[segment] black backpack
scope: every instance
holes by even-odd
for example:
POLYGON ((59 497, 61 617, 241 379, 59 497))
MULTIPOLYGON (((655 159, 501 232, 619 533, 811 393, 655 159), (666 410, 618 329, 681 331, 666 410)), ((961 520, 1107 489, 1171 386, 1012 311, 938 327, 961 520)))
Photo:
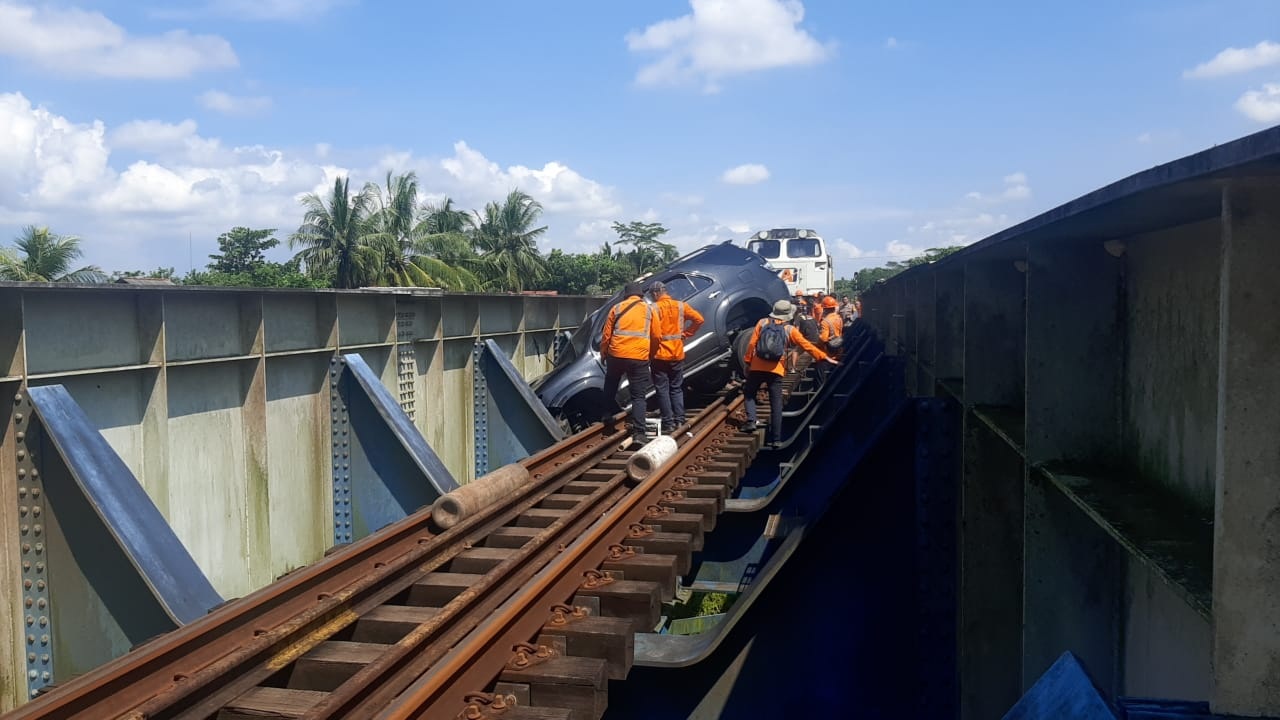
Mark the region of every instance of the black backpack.
POLYGON ((766 318, 762 323, 756 345, 755 356, 766 361, 778 361, 782 359, 786 351, 788 343, 788 335, 786 323, 775 323, 766 318))
POLYGON ((806 315, 798 318, 795 322, 796 327, 807 340, 812 343, 817 343, 820 339, 820 330, 816 321, 810 316, 806 315))

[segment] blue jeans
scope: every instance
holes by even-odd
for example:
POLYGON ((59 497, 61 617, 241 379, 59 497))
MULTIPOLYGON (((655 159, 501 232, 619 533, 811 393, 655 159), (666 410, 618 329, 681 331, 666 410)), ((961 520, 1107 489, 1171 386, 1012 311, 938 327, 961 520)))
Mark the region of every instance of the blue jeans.
POLYGON ((684 387, 683 360, 670 361, 662 360, 653 360, 650 364, 651 374, 661 414, 662 429, 665 434, 686 423, 684 399, 684 387))

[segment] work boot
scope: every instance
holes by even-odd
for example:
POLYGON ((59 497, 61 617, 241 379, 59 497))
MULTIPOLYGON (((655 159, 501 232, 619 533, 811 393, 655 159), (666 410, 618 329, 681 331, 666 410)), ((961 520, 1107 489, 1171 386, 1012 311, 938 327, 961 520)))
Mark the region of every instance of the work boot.
POLYGON ((752 420, 748 420, 743 423, 740 429, 742 433, 753 433, 757 430, 758 426, 757 422, 752 420))
POLYGON ((633 433, 632 438, 632 442, 634 447, 638 448, 648 443, 648 437, 643 433, 633 433))

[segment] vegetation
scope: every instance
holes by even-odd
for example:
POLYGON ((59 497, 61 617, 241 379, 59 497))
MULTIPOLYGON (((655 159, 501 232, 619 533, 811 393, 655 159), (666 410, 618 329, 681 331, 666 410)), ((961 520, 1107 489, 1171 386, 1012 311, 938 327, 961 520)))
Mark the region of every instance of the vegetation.
MULTIPOLYGON (((415 173, 387 173, 381 184, 369 183, 353 192, 349 177, 336 178, 330 191, 302 197, 302 224, 287 236, 287 246, 296 253, 286 263, 267 260, 267 253, 282 244, 273 228, 234 227, 217 238, 218 249, 204 269, 193 270, 178 279, 173 268, 111 272, 110 278, 94 265, 71 269, 81 254, 79 237, 55 235, 46 227, 26 227, 11 249, 0 248, 0 280, 59 282, 100 282, 130 278, 166 279, 184 284, 246 287, 351 288, 375 286, 439 288, 456 291, 518 292, 541 289, 566 294, 613 294, 628 280, 655 271, 678 257, 675 245, 662 240, 669 230, 660 223, 635 220, 611 224, 618 239, 603 244, 596 252, 572 253, 557 249, 542 255, 538 245, 548 232, 540 202, 518 189, 474 212, 461 209, 448 197, 424 203, 415 173)), ((859 271, 853 278, 836 280, 835 293, 856 295, 908 268, 945 257, 960 247, 931 248, 919 257, 859 271)))
POLYGON ((964 246, 947 246, 949 247, 927 249, 922 255, 903 261, 892 261, 883 266, 868 268, 856 272, 852 279, 844 278, 837 279, 834 284, 834 291, 837 296, 848 295, 852 297, 859 295, 880 282, 888 279, 909 268, 939 260, 961 249, 964 246))
POLYGON ((107 279, 101 268, 91 265, 72 270, 72 266, 82 255, 79 237, 53 234, 48 227, 28 226, 16 237, 14 249, 0 249, 0 280, 40 282, 92 283, 103 282, 107 279))

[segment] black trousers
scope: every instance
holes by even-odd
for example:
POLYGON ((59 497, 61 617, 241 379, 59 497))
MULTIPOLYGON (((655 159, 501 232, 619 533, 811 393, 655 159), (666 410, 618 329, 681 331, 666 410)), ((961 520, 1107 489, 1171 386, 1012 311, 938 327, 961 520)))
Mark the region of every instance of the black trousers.
POLYGON ((661 415, 663 433, 668 433, 685 423, 683 360, 670 361, 664 360, 652 360, 650 364, 652 378, 661 415))
POLYGON ((606 361, 606 368, 602 414, 602 419, 607 426, 610 418, 618 409, 615 398, 623 375, 628 379, 631 402, 629 425, 633 436, 645 433, 645 417, 648 408, 645 396, 650 388, 650 362, 645 360, 609 357, 606 361))
POLYGON ((749 371, 747 375, 743 389, 745 400, 747 419, 748 423, 755 423, 757 419, 756 393, 763 384, 767 388, 770 401, 770 417, 766 435, 766 442, 780 442, 783 409, 782 396, 782 384, 783 376, 771 372, 761 371, 749 371))

